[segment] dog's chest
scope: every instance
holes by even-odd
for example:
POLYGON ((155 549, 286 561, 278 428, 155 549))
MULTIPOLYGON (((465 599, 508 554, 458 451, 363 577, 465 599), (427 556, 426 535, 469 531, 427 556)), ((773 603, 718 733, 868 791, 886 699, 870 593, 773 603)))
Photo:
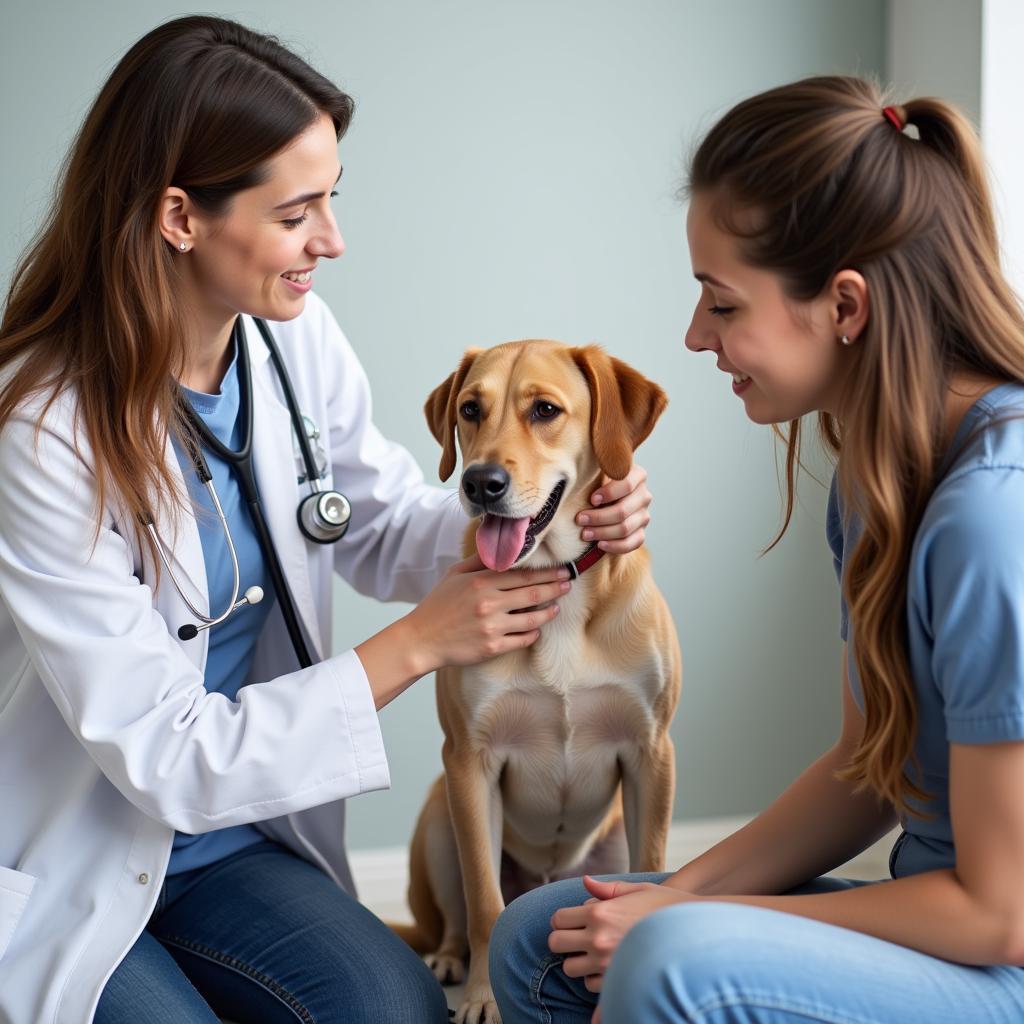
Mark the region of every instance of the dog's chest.
POLYGON ((655 727, 654 700, 661 687, 659 668, 653 656, 649 665, 632 663, 628 671, 615 668, 605 652, 588 639, 582 618, 585 613, 582 600, 563 599, 560 616, 544 628, 542 636, 533 647, 462 671, 461 696, 472 744, 495 769, 528 775, 533 789, 576 789, 579 779, 586 790, 601 790, 603 800, 618 781, 618 761, 650 743, 655 727))

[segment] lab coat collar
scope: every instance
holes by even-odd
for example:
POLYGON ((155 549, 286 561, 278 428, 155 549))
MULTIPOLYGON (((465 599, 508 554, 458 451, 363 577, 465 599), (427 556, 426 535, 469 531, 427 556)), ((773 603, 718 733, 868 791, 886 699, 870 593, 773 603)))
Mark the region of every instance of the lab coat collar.
MULTIPOLYGON (((242 320, 242 324, 248 345, 251 366, 254 377, 262 373, 270 357, 270 351, 252 317, 248 315, 239 314, 242 320)), ((269 366, 269 371, 273 375, 273 367, 269 366)), ((269 327, 271 322, 267 322, 269 327)))

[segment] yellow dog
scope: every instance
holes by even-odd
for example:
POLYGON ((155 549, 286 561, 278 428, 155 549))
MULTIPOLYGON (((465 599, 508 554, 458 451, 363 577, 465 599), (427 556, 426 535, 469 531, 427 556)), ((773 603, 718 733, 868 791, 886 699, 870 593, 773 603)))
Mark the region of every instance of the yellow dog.
POLYGON ((647 550, 606 556, 580 539, 575 517, 605 475, 618 480, 628 474, 634 449, 647 437, 667 403, 661 388, 596 346, 576 348, 549 341, 523 341, 466 353, 458 369, 429 396, 427 419, 443 450, 439 475, 446 480, 456 467, 456 436, 462 456, 461 500, 476 521, 467 532, 466 555, 475 549, 487 567, 502 571, 514 566, 570 564, 579 577, 534 645, 469 668, 446 668, 439 673, 436 698, 444 736, 444 774, 434 785, 419 818, 411 846, 409 901, 416 925, 396 929, 421 953, 442 982, 462 981, 468 953, 469 972, 458 1024, 497 1024, 500 1019, 489 984, 487 951, 492 925, 508 900, 543 881, 584 872, 662 871, 675 784, 669 727, 681 685, 679 644, 666 603, 652 581, 647 550))

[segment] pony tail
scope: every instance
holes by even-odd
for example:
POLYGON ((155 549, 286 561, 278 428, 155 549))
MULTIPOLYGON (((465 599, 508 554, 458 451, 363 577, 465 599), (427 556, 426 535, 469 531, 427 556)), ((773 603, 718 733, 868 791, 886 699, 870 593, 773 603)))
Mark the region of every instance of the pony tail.
POLYGON ((949 276, 941 285, 951 296, 950 306, 942 319, 956 327, 953 340, 946 339, 946 355, 960 359, 968 369, 1004 379, 1021 379, 1021 338, 1024 333, 1024 315, 1019 298, 1003 274, 1000 243, 985 160, 978 136, 970 120, 956 108, 939 99, 928 97, 911 101, 905 106, 908 122, 918 128, 920 155, 940 159, 947 181, 956 182, 957 188, 935 193, 942 200, 932 217, 943 224, 948 246, 958 251, 954 260, 960 265, 955 277, 949 276), (972 336, 988 338, 987 344, 971 353, 964 352, 959 339, 972 336), (961 229, 953 230, 956 220, 961 229))
POLYGON ((967 117, 955 107, 936 97, 925 97, 910 101, 903 106, 904 121, 917 129, 920 143, 936 153, 956 170, 964 185, 966 194, 971 203, 973 217, 979 238, 984 239, 991 253, 998 259, 999 245, 984 157, 975 129, 967 117))

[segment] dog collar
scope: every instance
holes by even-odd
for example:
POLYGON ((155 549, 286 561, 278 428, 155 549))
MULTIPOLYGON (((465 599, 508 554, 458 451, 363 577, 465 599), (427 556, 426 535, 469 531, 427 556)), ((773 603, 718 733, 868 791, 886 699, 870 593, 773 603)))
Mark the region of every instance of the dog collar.
POLYGON ((602 558, 606 552, 595 544, 593 544, 576 560, 568 562, 565 566, 569 571, 570 575, 570 579, 575 580, 584 572, 602 558))

